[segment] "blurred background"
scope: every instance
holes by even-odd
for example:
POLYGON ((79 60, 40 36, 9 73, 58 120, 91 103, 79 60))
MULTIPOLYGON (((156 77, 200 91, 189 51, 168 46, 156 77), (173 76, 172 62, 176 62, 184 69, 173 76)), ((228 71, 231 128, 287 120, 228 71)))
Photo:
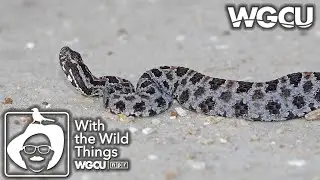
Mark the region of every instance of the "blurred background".
POLYGON ((132 160, 132 169, 128 172, 73 172, 69 179, 166 179, 284 179, 319 180, 320 153, 319 122, 308 122, 299 120, 277 123, 253 123, 241 120, 208 117, 188 112, 187 116, 172 120, 168 117, 171 110, 154 118, 139 119, 135 122, 126 123, 112 120, 105 112, 100 99, 85 98, 76 93, 64 76, 58 63, 58 55, 61 48, 66 45, 81 53, 84 61, 96 76, 115 75, 128 79, 135 84, 142 73, 147 70, 162 65, 176 65, 185 66, 215 77, 230 79, 253 81, 267 81, 293 72, 304 71, 319 71, 319 62, 320 27, 317 10, 315 25, 308 31, 293 30, 289 31, 279 27, 269 30, 257 28, 250 30, 231 30, 228 15, 225 10, 225 3, 268 3, 279 7, 286 3, 314 3, 320 5, 319 1, 305 0, 262 0, 258 1, 188 0, 85 0, 55 1, 21 0, 10 1, 0 0, 0 98, 4 99, 8 97, 12 98, 12 103, 0 105, 2 111, 8 108, 26 108, 34 104, 69 109, 75 117, 89 117, 102 116, 112 128, 123 128, 134 127, 139 131, 133 137, 133 143, 123 150, 123 155, 132 160), (154 129, 154 133, 146 136, 140 130, 147 127, 154 129))

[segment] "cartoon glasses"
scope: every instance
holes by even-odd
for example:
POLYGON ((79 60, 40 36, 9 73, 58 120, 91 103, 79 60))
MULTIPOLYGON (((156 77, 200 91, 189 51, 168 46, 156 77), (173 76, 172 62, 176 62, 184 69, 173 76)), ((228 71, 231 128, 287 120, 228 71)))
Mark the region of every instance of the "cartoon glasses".
POLYGON ((32 154, 36 152, 34 151, 38 150, 39 153, 42 154, 48 154, 52 148, 50 147, 52 146, 46 145, 35 146, 33 145, 26 145, 22 147, 24 148, 23 149, 26 154, 32 154))

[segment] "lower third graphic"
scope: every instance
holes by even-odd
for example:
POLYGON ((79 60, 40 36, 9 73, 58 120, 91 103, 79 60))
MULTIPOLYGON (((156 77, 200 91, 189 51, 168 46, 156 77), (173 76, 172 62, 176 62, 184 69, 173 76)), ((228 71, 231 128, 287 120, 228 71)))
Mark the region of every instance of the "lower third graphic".
POLYGON ((38 108, 32 108, 32 112, 7 112, 4 116, 5 121, 4 127, 5 157, 4 155, 5 163, 4 168, 5 176, 10 177, 67 177, 69 174, 69 114, 66 112, 39 112, 38 108), (30 121, 21 122, 21 119, 26 119, 30 121), (15 129, 19 129, 18 133, 15 129))

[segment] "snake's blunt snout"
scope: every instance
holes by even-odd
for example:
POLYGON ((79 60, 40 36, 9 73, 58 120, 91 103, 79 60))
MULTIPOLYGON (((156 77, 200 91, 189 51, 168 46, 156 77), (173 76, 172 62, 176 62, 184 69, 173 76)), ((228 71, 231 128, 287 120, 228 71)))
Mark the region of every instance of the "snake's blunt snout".
POLYGON ((73 51, 72 49, 67 46, 65 46, 61 48, 60 52, 59 57, 61 61, 66 60, 74 60, 80 62, 82 61, 81 55, 77 52, 73 51))
POLYGON ((60 51, 60 55, 64 55, 71 51, 71 49, 67 46, 63 46, 65 47, 62 47, 60 51))
POLYGON ((65 60, 66 57, 67 59, 67 55, 71 53, 68 53, 72 50, 67 46, 63 46, 65 47, 62 47, 60 51, 59 56, 60 61, 65 60))

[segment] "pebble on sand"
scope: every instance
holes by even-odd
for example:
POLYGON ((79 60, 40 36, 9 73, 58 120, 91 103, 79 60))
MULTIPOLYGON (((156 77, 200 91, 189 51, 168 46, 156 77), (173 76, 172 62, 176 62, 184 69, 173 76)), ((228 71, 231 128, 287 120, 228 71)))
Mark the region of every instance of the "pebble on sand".
POLYGON ((131 133, 135 133, 139 130, 137 128, 133 127, 129 127, 128 129, 131 133))
POLYGON ((13 102, 12 98, 8 97, 7 97, 5 98, 4 99, 3 104, 12 104, 13 102))
POLYGON ((170 119, 177 119, 178 113, 173 111, 170 113, 170 119))
POLYGON ((134 117, 133 116, 129 116, 129 117, 123 114, 118 114, 116 115, 118 120, 118 121, 128 123, 134 121, 134 117))
POLYGON ((199 170, 207 168, 206 167, 206 166, 205 162, 192 160, 189 160, 189 165, 194 169, 199 170))
POLYGON ((204 139, 206 140, 202 140, 201 139, 200 144, 205 145, 210 145, 214 143, 214 140, 212 139, 204 139))
POLYGON ((143 134, 148 135, 154 132, 154 129, 150 128, 144 128, 142 131, 143 134))
POLYGON ((221 138, 219 139, 220 143, 225 144, 229 141, 228 140, 224 138, 221 138))
POLYGON ((46 108, 50 108, 51 106, 52 105, 47 102, 42 102, 42 105, 46 106, 44 107, 46 108))
POLYGON ((108 51, 107 54, 109 56, 113 55, 115 53, 112 51, 108 51))
POLYGON ((320 109, 312 111, 305 115, 306 120, 320 120, 320 109))
POLYGON ((117 32, 118 40, 121 41, 126 42, 128 40, 129 36, 129 34, 125 28, 120 28, 117 32))
POLYGON ((185 40, 185 36, 183 35, 179 35, 177 36, 176 37, 176 41, 184 41, 185 40))
POLYGON ((261 138, 256 135, 252 135, 254 136, 251 136, 250 140, 251 142, 255 141, 259 141, 260 139, 261 138))
POLYGON ((187 113, 184 109, 180 107, 176 107, 175 109, 178 114, 179 115, 183 117, 187 115, 187 113))
POLYGON ((157 156, 153 154, 149 154, 148 157, 149 160, 154 160, 158 159, 158 156, 157 156))
POLYGON ((165 171, 165 180, 173 180, 177 177, 178 173, 178 171, 176 170, 169 170, 165 171))
POLYGON ((35 43, 31 42, 29 42, 25 45, 25 49, 26 48, 31 50, 35 48, 35 43))
POLYGON ((302 159, 293 159, 295 160, 290 160, 287 162, 289 166, 301 167, 305 165, 306 165, 306 161, 302 159))

